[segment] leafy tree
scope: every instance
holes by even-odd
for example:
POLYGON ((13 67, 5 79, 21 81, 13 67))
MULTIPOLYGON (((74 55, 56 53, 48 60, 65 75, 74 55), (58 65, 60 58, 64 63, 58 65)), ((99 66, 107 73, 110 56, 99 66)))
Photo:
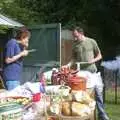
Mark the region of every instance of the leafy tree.
POLYGON ((69 28, 73 25, 79 25, 83 26, 85 30, 87 35, 92 37, 98 40, 99 43, 103 49, 109 48, 115 46, 116 48, 116 44, 119 44, 120 34, 120 15, 118 11, 120 10, 120 1, 118 0, 68 0, 1 0, 0 3, 1 12, 14 18, 20 22, 26 25, 40 24, 47 23, 58 23, 58 22, 62 23, 62 27, 69 28))

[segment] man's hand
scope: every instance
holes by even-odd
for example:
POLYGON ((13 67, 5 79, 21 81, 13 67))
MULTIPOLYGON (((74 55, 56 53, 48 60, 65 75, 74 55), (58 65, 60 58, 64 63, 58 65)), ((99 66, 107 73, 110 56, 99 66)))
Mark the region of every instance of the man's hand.
POLYGON ((60 68, 65 69, 63 68, 68 68, 70 66, 66 65, 64 65, 60 68))
POLYGON ((87 63, 91 64, 95 63, 95 60, 93 59, 87 63))

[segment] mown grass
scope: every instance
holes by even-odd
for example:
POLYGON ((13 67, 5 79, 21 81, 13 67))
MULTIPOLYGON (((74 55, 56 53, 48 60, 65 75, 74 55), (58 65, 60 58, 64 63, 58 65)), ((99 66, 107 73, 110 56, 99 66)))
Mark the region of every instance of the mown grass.
POLYGON ((117 97, 117 103, 115 103, 115 93, 114 88, 111 88, 107 90, 106 90, 105 94, 106 96, 105 100, 106 98, 105 103, 105 109, 110 118, 110 119, 115 120, 120 120, 120 88, 118 88, 117 97))
POLYGON ((111 119, 114 120, 120 120, 120 104, 111 103, 107 103, 105 104, 106 108, 105 106, 106 111, 111 119))

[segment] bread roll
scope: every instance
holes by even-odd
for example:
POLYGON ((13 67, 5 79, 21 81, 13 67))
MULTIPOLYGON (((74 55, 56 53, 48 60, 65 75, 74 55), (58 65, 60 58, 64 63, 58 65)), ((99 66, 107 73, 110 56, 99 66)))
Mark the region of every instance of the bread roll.
POLYGON ((71 114, 71 102, 63 102, 62 105, 62 114, 66 116, 70 116, 71 114))

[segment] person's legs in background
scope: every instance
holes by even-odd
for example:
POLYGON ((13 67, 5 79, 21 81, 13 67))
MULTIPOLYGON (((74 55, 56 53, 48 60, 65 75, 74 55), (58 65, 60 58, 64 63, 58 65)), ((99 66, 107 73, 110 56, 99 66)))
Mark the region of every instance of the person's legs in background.
POLYGON ((11 90, 15 88, 20 85, 20 82, 15 80, 7 80, 6 83, 7 90, 11 90))
POLYGON ((109 118, 106 113, 104 108, 103 97, 103 87, 95 86, 95 93, 96 103, 98 111, 98 118, 101 120, 109 120, 109 118))

